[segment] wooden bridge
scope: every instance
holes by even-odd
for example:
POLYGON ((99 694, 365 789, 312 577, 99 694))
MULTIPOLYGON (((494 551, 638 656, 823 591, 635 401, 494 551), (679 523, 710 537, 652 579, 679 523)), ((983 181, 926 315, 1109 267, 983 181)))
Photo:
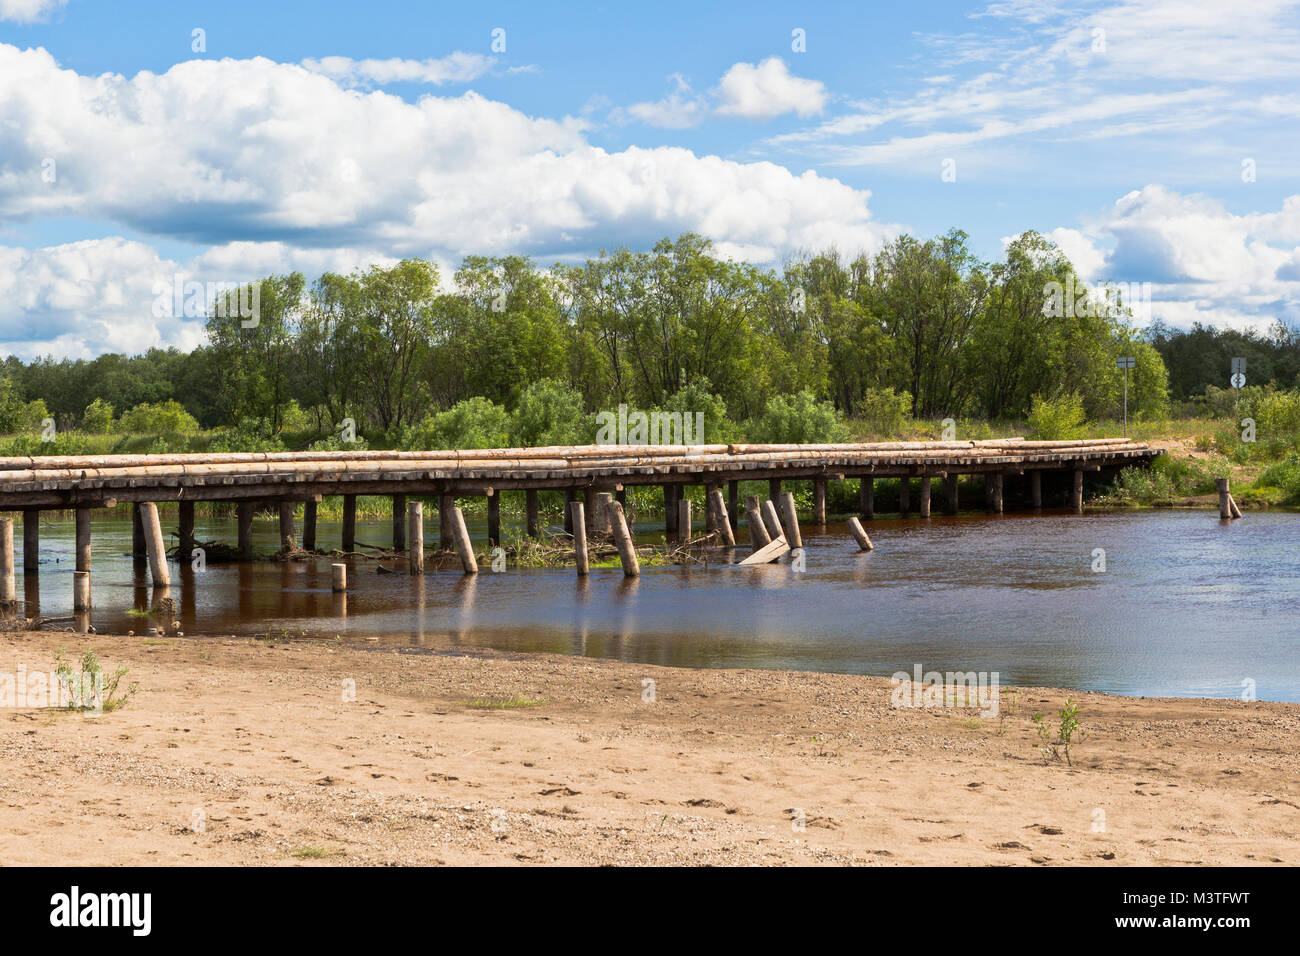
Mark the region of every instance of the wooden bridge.
MULTIPOLYGON (((1042 507, 1046 495, 1082 512, 1084 474, 1149 462, 1158 452, 1143 444, 1116 438, 1074 441, 1001 440, 803 445, 585 446, 473 450, 59 456, 0 459, 0 511, 23 512, 23 572, 37 573, 40 510, 76 510, 76 571, 84 573, 89 604, 90 510, 130 502, 135 505, 134 555, 150 558, 155 585, 169 583, 157 503, 178 502, 180 554, 188 555, 194 543, 194 502, 223 501, 237 504, 239 550, 252 558, 252 519, 257 507, 278 502, 282 545, 296 547, 295 506, 303 503, 302 548, 316 550, 316 504, 326 495, 343 497, 342 551, 355 551, 355 501, 357 494, 393 497, 393 549, 407 551, 408 496, 438 498, 442 548, 457 544, 451 520, 456 498, 486 497, 489 540, 500 540, 500 492, 524 492, 528 535, 539 535, 538 490, 563 490, 567 502, 585 500, 592 516, 592 495, 606 494, 622 502, 629 486, 661 486, 664 492, 667 533, 676 534, 684 487, 702 484, 712 496, 727 487, 726 510, 732 526, 739 520, 738 482, 766 480, 775 501, 785 480, 811 480, 813 489, 812 523, 825 524, 828 481, 859 480, 859 509, 863 518, 873 518, 875 479, 900 479, 898 512, 911 514, 913 481, 919 481, 917 513, 929 517, 933 479, 941 479, 946 512, 957 512, 960 475, 983 475, 986 509, 1001 513, 1009 484, 1026 507, 1042 507)), ((13 602, 13 520, 0 518, 0 602, 13 602)))

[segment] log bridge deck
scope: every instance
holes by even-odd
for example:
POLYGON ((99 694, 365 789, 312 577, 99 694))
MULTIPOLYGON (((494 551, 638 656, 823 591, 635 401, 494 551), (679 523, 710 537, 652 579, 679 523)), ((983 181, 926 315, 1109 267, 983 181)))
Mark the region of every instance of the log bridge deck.
MULTIPOLYGON (((922 479, 918 513, 929 516, 932 478, 942 478, 947 512, 957 511, 957 476, 984 475, 987 509, 1002 512, 1004 477, 1025 478, 1027 505, 1042 506, 1042 474, 1069 480, 1064 502, 1081 512, 1084 474, 1149 462, 1158 452, 1143 444, 1115 438, 1057 442, 1008 439, 982 441, 855 443, 814 445, 582 446, 488 450, 243 453, 26 457, 0 459, 0 512, 21 511, 24 516, 24 572, 36 572, 39 511, 76 509, 77 517, 77 572, 90 571, 89 511, 128 501, 136 505, 135 554, 158 554, 154 583, 168 583, 156 504, 180 502, 179 537, 183 555, 193 543, 193 502, 225 501, 239 504, 239 548, 251 558, 251 521, 256 505, 279 502, 283 545, 294 547, 294 504, 304 502, 303 548, 315 549, 316 504, 326 495, 343 495, 343 551, 355 550, 355 495, 393 496, 393 549, 406 550, 408 496, 437 496, 444 548, 455 543, 449 519, 456 497, 486 496, 490 540, 499 540, 499 491, 526 491, 528 534, 538 534, 537 491, 562 489, 571 503, 584 495, 588 522, 604 520, 591 505, 594 493, 623 499, 626 487, 652 485, 664 488, 667 532, 676 534, 683 486, 704 485, 711 493, 728 485, 727 511, 733 525, 739 520, 738 481, 768 480, 775 499, 783 480, 813 481, 813 523, 825 524, 827 480, 860 479, 860 510, 864 519, 874 516, 874 479, 922 479)), ((5 589, 0 601, 12 601, 12 519, 0 519, 0 573, 5 589)), ((911 513, 911 480, 899 484, 899 512, 911 513)))

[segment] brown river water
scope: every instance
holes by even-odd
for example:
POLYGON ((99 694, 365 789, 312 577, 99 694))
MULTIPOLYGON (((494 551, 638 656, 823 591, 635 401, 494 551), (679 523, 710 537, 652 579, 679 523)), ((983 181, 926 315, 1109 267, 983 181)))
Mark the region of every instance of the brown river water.
MULTIPOLYGON (((218 635, 292 635, 438 651, 477 647, 590 656, 685 667, 758 667, 881 675, 922 669, 998 672, 1001 683, 1060 686, 1133 695, 1239 697, 1251 686, 1258 699, 1300 701, 1300 513, 1253 513, 1231 525, 1202 510, 884 519, 866 523, 877 550, 861 555, 842 524, 804 528, 805 572, 785 564, 741 568, 714 552, 705 567, 645 567, 639 580, 625 581, 619 568, 595 568, 585 581, 570 568, 488 570, 470 578, 451 566, 414 578, 393 561, 394 574, 379 573, 374 559, 351 560, 347 598, 330 593, 330 557, 295 562, 211 563, 201 572, 173 563, 171 592, 185 638, 218 635), (1105 571, 1097 571, 1096 549, 1105 549, 1105 571)), ((130 558, 130 519, 107 515, 93 522, 93 626, 101 632, 145 634, 152 622, 127 611, 150 606, 147 577, 130 558)), ((20 614, 70 619, 74 527, 71 515, 46 515, 41 522, 41 574, 19 578, 20 614)), ((198 519, 198 539, 234 542, 234 521, 198 519)), ((391 538, 390 520, 358 521, 358 539, 375 543, 391 538)), ((275 520, 255 524, 255 547, 268 553, 278 546, 275 520)), ((322 547, 338 543, 338 523, 320 522, 317 541, 322 547)), ((662 535, 662 523, 637 529, 645 544, 662 535)), ((470 526, 477 541, 486 538, 482 524, 470 526)))

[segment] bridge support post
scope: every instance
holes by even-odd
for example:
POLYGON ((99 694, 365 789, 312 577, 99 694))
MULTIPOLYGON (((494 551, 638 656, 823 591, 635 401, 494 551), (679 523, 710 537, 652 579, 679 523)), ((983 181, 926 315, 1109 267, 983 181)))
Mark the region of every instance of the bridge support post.
POLYGON ((1034 509, 1041 509, 1042 505, 1042 471, 1035 469, 1029 473, 1031 504, 1034 509))
POLYGON ((356 507, 356 495, 344 495, 342 501, 342 521, 341 550, 347 553, 355 551, 356 507))
POLYGON ((460 508, 452 507, 449 514, 449 518, 456 544, 456 549, 460 555, 464 572, 467 575, 477 574, 478 570, 476 559, 471 540, 460 508))
POLYGON ((634 541, 627 524, 622 503, 615 503, 611 510, 611 522, 612 532, 619 555, 625 577, 637 577, 639 573, 639 563, 636 553, 634 541))
POLYGON ((563 514, 564 532, 569 535, 573 535, 572 514, 572 505, 576 500, 576 490, 569 487, 564 490, 564 509, 563 514))
POLYGON ((589 561, 587 544, 585 506, 583 502, 574 500, 569 506, 575 557, 576 571, 579 576, 587 576, 589 572, 589 561))
POLYGON ((782 499, 783 509, 786 527, 786 535, 787 543, 791 549, 802 548, 802 542, 797 513, 793 495, 791 492, 783 492, 782 499))
POLYGON ((444 551, 452 549, 455 541, 454 522, 452 513, 455 507, 455 500, 453 495, 444 492, 439 498, 439 527, 440 531, 439 548, 444 551))
POLYGON ((252 526, 255 509, 254 503, 250 501, 240 501, 237 505, 238 545, 240 559, 246 561, 253 560, 252 526))
POLYGON ((75 525, 75 572, 89 572, 91 568, 91 541, 90 508, 78 508, 76 512, 75 525))
POLYGON ((317 514, 318 508, 317 503, 314 499, 304 500, 303 545, 304 550, 311 551, 316 551, 317 514))
POLYGON ((603 534, 612 534, 611 520, 612 516, 612 506, 614 502, 614 492, 601 492, 596 495, 596 513, 594 519, 594 529, 603 534))
POLYGON ((910 491, 911 479, 907 476, 899 478, 899 511, 900 515, 907 515, 910 511, 910 491))
POLYGON ((692 516, 692 503, 688 496, 683 495, 678 502, 678 536, 682 544, 687 545, 691 539, 693 517, 692 516))
POLYGON ((39 574, 39 510, 32 509, 23 511, 23 552, 24 574, 29 575, 39 574))
POLYGON ((407 506, 407 530, 409 539, 408 562, 409 573, 414 575, 424 573, 424 545, 423 506, 422 502, 410 502, 407 506))
POLYGON ((0 518, 0 607, 9 608, 16 604, 16 584, 14 552, 13 518, 0 518))
POLYGON ((919 513, 921 518, 929 518, 931 514, 932 478, 928 473, 921 476, 919 513))
POLYGON ((874 479, 864 475, 860 478, 859 499, 859 510, 864 520, 871 520, 874 515, 874 479))
POLYGON ((487 508, 487 529, 489 541, 493 546, 499 545, 501 536, 500 531, 500 494, 495 489, 491 489, 492 493, 488 495, 486 500, 487 508))
POLYGON ((732 479, 728 481, 728 497, 727 508, 729 519, 733 529, 738 525, 739 515, 739 480, 732 479))
POLYGON ((826 503, 827 499, 827 484, 825 476, 816 476, 813 480, 813 523, 819 526, 825 526, 827 515, 826 503))
POLYGON ((664 484, 663 489, 665 516, 665 529, 666 537, 671 538, 678 533, 678 486, 671 484, 664 484))
POLYGON ((132 555, 135 563, 141 563, 147 559, 147 546, 140 502, 132 502, 132 555))
POLYGON ((959 474, 952 473, 945 476, 944 481, 947 509, 948 514, 956 515, 959 510, 959 495, 958 491, 959 483, 959 474))
POLYGON ((718 525, 716 515, 712 503, 714 492, 721 492, 721 483, 706 483, 705 488, 706 512, 706 524, 705 528, 706 532, 713 532, 718 530, 718 525))
POLYGON ((759 495, 749 495, 746 499, 747 520, 751 546, 752 550, 756 552, 770 543, 772 539, 768 532, 762 516, 759 495))
POLYGON ((1004 476, 1002 472, 996 472, 988 476, 991 483, 990 509, 994 514, 999 514, 1003 513, 1004 497, 1004 476))
POLYGON ((73 612, 85 612, 91 609, 91 575, 89 571, 75 571, 73 575, 73 612))
POLYGON ((392 495, 392 504, 393 550, 398 552, 406 550, 406 513, 407 501, 405 495, 392 495))
POLYGON ((771 478, 769 481, 769 499, 775 502, 781 501, 782 485, 781 478, 771 478))
POLYGON ((144 501, 141 505, 142 520, 144 524, 149 564, 153 583, 156 588, 165 588, 170 586, 170 573, 166 553, 164 540, 156 503, 144 501))
POLYGON ((282 499, 279 503, 279 532, 282 551, 292 551, 296 549, 296 541, 294 507, 294 502, 282 499))
POLYGON ((1077 514, 1081 514, 1083 510, 1083 469, 1076 467, 1073 472, 1073 477, 1071 493, 1071 508, 1077 514))
MULTIPOLYGON (((181 500, 179 504, 178 533, 178 560, 183 564, 188 561, 195 545, 194 529, 195 515, 195 506, 193 500, 181 500)), ((89 533, 87 528, 87 538, 89 533)))
POLYGON ((722 491, 719 486, 713 493, 710 499, 715 516, 715 521, 722 546, 731 549, 735 547, 735 541, 733 528, 722 491))
POLYGON ((539 509, 538 492, 534 489, 529 489, 525 491, 526 514, 526 534, 533 539, 539 537, 540 532, 539 509))

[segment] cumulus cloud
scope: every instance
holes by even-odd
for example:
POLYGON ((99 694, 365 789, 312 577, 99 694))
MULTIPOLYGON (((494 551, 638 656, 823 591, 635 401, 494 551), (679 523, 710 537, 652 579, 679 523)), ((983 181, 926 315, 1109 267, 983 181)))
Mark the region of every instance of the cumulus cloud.
POLYGON ((1122 195, 1106 213, 1087 223, 1082 230, 1058 229, 1050 233, 1087 280, 1101 282, 1151 283, 1152 315, 1178 327, 1198 322, 1224 326, 1266 328, 1279 319, 1293 324, 1300 320, 1300 195, 1288 197, 1276 211, 1241 215, 1230 212, 1220 201, 1197 195, 1185 195, 1157 184, 1122 195))
POLYGON ((304 59, 301 64, 308 70, 328 77, 343 86, 366 87, 398 82, 438 85, 469 82, 485 74, 493 64, 493 59, 487 55, 467 53, 458 51, 442 58, 419 60, 395 58, 357 60, 341 56, 304 59))
POLYGON ((772 56, 755 65, 743 62, 734 64, 721 79, 715 92, 719 100, 718 114, 761 120, 792 112, 803 118, 823 113, 828 97, 824 84, 818 81, 798 77, 791 74, 781 58, 772 56))
POLYGON ((673 91, 666 97, 656 101, 640 102, 624 108, 617 108, 611 111, 611 119, 617 122, 635 121, 651 126, 669 129, 684 129, 699 125, 709 114, 709 106, 703 98, 694 94, 687 80, 679 74, 673 74, 669 78, 674 85, 673 91))
MULTIPOLYGON (((160 74, 84 76, 60 67, 48 51, 0 45, 0 218, 19 223, 61 216, 112 224, 135 235, 190 242, 210 250, 184 266, 218 271, 217 279, 239 280, 292 266, 308 273, 412 255, 455 264, 466 254, 528 253, 545 262, 625 245, 640 249, 667 235, 691 230, 711 237, 724 253, 773 264, 790 251, 834 245, 847 252, 874 251, 897 228, 875 221, 868 206, 869 192, 810 171, 799 175, 771 162, 742 163, 675 148, 604 150, 586 141, 584 120, 535 118, 470 91, 455 97, 427 95, 412 103, 384 92, 349 89, 322 73, 265 59, 185 61, 160 74)), ((117 281, 123 301, 150 283, 128 277, 176 268, 136 242, 99 240, 94 245, 5 250, 9 287, 24 286, 27 305, 5 314, 3 337, 13 349, 25 336, 59 354, 86 347, 139 348, 181 341, 179 332, 134 323, 75 299, 66 275, 78 274, 100 288, 117 281), (38 318, 50 308, 51 324, 38 318)))
POLYGON ((6 20, 24 23, 34 22, 42 19, 49 13, 65 5, 68 0, 0 0, 0 21, 6 20))

